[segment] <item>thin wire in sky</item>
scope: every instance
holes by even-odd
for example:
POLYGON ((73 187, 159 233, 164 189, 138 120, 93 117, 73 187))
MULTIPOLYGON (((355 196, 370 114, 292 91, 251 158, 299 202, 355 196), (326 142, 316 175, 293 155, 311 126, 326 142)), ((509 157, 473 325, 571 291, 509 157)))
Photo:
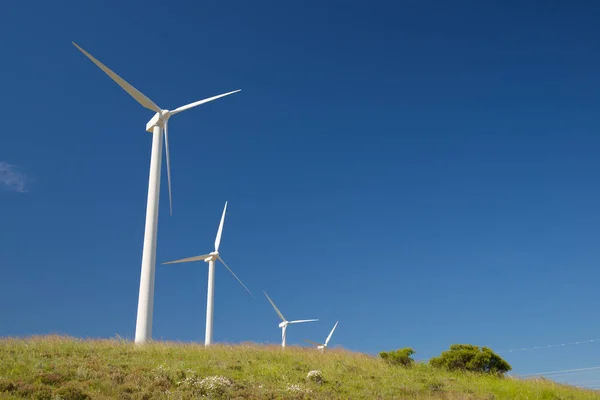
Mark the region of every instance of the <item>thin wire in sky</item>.
POLYGON ((586 344, 595 342, 600 341, 600 339, 591 339, 589 340, 579 341, 566 343, 538 346, 518 348, 498 350, 497 353, 515 352, 526 351, 556 347, 561 347, 565 346, 572 345, 586 344))
MULTIPOLYGON (((592 339, 572 342, 557 344, 545 345, 528 347, 514 348, 495 350, 492 348, 496 353, 509 353, 527 351, 542 349, 552 348, 557 347, 561 347, 573 345, 587 344, 595 342, 600 342, 600 338, 596 339, 592 339)), ((432 357, 427 355, 428 356, 423 356, 418 359, 420 361, 426 361, 432 357)))
POLYGON ((600 369, 600 366, 596 366, 594 367, 580 368, 555 371, 545 372, 534 373, 519 375, 517 376, 522 377, 537 376, 556 375, 566 373, 585 371, 600 369))

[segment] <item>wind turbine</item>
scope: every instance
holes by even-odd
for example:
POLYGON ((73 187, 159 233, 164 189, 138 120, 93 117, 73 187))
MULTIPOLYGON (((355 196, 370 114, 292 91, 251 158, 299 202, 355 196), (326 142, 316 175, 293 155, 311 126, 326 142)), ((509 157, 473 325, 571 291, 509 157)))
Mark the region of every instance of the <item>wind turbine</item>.
POLYGON ((218 251, 221 239, 227 206, 227 201, 224 208, 214 244, 215 250, 211 253, 163 263, 164 264, 171 264, 198 261, 204 260, 204 261, 209 263, 207 302, 206 322, 205 341, 205 346, 210 346, 212 342, 213 330, 213 314, 214 284, 215 262, 217 259, 224 265, 253 298, 255 297, 250 291, 221 258, 218 251))
POLYGON ((164 134, 170 207, 170 212, 172 216, 172 205, 169 148, 168 143, 168 121, 171 116, 200 105, 240 91, 237 90, 208 98, 185 105, 172 110, 162 109, 151 100, 75 43, 71 43, 103 71, 142 106, 155 112, 155 114, 146 125, 146 131, 153 133, 150 167, 143 251, 136 326, 135 343, 141 344, 151 339, 152 332, 153 307, 157 234, 158 212, 160 185, 160 171, 162 152, 162 132, 164 127, 164 134))
POLYGON ((282 330, 282 348, 285 348, 286 342, 286 331, 289 324, 309 322, 319 321, 317 319, 299 320, 291 321, 287 321, 283 315, 271 299, 266 292, 263 291, 267 298, 282 321, 279 326, 282 330))
POLYGON ((333 328, 327 337, 324 343, 322 344, 317 343, 309 340, 304 340, 307 342, 317 346, 317 350, 318 348, 322 353, 327 346, 337 326, 339 321, 337 322, 336 322, 333 328))

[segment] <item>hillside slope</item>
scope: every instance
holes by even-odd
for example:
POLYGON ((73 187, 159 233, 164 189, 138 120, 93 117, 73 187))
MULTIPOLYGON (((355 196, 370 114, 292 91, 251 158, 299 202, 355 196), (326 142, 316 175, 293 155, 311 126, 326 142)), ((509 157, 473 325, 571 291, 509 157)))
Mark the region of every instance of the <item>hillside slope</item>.
POLYGON ((137 348, 130 342, 114 340, 82 340, 66 337, 49 336, 23 339, 0 339, 0 398, 78 399, 182 399, 199 397, 241 399, 461 399, 600 399, 600 393, 577 389, 543 380, 522 380, 438 371, 425 365, 417 365, 408 369, 388 365, 376 357, 340 350, 331 350, 322 354, 313 349, 290 347, 283 350, 277 346, 241 345, 217 345, 207 349, 200 345, 156 343, 137 348), (320 370, 324 381, 320 383, 306 377, 311 370, 320 370))

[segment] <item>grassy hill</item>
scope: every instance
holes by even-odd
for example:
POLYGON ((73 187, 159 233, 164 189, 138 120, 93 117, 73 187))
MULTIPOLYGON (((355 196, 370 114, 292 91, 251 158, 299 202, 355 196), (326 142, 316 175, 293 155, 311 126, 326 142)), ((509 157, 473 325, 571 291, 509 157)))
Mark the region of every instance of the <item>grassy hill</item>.
POLYGON ((423 364, 408 368, 391 366, 376 357, 347 351, 334 349, 322 354, 311 348, 288 347, 284 351, 278 346, 242 345, 216 345, 207 349, 200 345, 156 343, 136 348, 132 343, 118 340, 84 340, 55 336, 20 339, 0 339, 0 399, 30 398, 47 399, 183 399, 200 397, 238 399, 522 399, 600 399, 600 393, 582 390, 544 380, 524 380, 439 371, 423 364), (324 382, 306 378, 311 370, 320 370, 324 382))

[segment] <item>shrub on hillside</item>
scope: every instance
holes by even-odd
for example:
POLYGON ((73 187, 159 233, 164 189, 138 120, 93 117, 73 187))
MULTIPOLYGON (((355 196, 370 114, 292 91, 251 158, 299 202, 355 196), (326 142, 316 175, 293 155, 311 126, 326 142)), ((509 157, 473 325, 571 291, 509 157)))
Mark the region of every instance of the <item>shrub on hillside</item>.
POLYGON ((430 360, 430 366, 452 370, 457 370, 496 374, 503 374, 513 369, 506 361, 487 347, 482 347, 466 344, 455 344, 450 346, 449 350, 443 352, 439 357, 435 357, 430 360))
POLYGON ((391 364, 404 366, 406 367, 414 365, 414 361, 410 356, 416 352, 411 348, 403 348, 397 350, 386 352, 380 352, 380 357, 387 362, 391 364))

